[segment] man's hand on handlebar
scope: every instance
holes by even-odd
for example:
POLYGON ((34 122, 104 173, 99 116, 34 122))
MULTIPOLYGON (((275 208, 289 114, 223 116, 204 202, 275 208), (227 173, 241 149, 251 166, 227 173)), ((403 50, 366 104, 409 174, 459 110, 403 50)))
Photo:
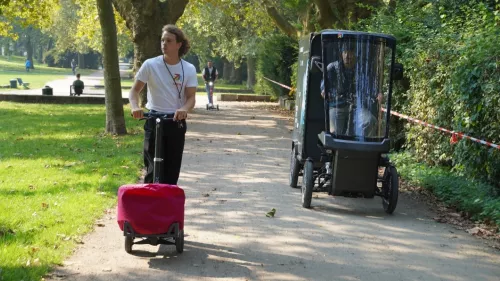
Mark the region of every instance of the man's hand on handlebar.
POLYGON ((136 110, 132 110, 132 115, 134 119, 139 119, 144 118, 143 110, 142 109, 138 109, 136 110))
POLYGON ((187 117, 187 110, 185 110, 181 108, 182 109, 178 109, 175 113, 173 119, 175 121, 185 120, 187 117))

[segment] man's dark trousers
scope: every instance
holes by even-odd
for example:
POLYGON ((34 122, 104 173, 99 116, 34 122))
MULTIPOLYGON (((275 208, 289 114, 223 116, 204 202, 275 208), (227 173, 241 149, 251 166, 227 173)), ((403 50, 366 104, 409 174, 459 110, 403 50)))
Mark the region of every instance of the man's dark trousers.
MULTIPOLYGON (((162 155, 157 157, 164 158, 160 165, 160 172, 159 183, 162 183, 176 185, 179 177, 185 140, 186 126, 185 120, 180 121, 181 127, 178 122, 161 121, 161 135, 162 155)), ((147 119, 144 126, 145 133, 144 146, 144 162, 146 169, 146 174, 144 179, 144 183, 153 183, 154 179, 153 174, 155 151, 156 122, 154 117, 151 119, 147 119)))

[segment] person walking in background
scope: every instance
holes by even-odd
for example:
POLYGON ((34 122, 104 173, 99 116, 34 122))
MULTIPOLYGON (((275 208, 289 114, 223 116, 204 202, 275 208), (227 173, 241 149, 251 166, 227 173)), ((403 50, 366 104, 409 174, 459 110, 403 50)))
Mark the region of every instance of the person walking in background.
POLYGON ((25 65, 27 73, 28 72, 29 72, 32 66, 31 63, 32 62, 28 59, 26 59, 25 65))
POLYGON ((77 64, 75 60, 76 59, 72 59, 71 64, 72 71, 74 75, 76 74, 76 70, 77 64))
POLYGON ((207 63, 207 67, 203 69, 202 74, 203 77, 205 82, 205 86, 208 98, 209 107, 213 107, 213 93, 215 80, 218 78, 218 72, 216 68, 212 65, 212 61, 208 61, 207 63), (212 87, 212 95, 210 92, 210 87, 212 87), (212 82, 212 85, 210 86, 209 82, 212 82))

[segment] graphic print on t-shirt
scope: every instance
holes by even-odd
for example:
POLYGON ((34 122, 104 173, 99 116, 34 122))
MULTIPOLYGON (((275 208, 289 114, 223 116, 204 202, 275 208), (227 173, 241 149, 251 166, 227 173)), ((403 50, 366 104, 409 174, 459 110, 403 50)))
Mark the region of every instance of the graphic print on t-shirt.
POLYGON ((181 74, 174 74, 174 82, 176 85, 177 86, 182 86, 182 79, 181 74))

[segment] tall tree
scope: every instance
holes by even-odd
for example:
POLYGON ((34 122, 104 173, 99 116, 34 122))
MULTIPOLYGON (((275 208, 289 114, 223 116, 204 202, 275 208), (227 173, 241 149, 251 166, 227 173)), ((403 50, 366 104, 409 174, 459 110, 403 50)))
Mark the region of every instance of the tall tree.
MULTIPOLYGON (((138 70, 144 61, 149 58, 156 56, 161 55, 160 41, 161 35, 161 31, 164 25, 169 24, 175 24, 182 15, 189 0, 112 0, 114 7, 125 21, 126 25, 132 32, 132 40, 134 44, 134 70, 138 70)), ((146 86, 141 93, 141 105, 144 105, 146 101, 146 86)))
POLYGON ((287 35, 294 37, 307 32, 314 31, 314 25, 316 25, 321 29, 327 29, 331 28, 340 29, 348 29, 352 24, 357 22, 361 19, 366 18, 370 16, 373 8, 383 4, 384 0, 288 0, 253 0, 255 4, 262 1, 264 5, 255 5, 259 8, 264 9, 270 18, 272 18, 278 28, 287 35), (295 15, 290 17, 290 11, 295 15))
POLYGON ((137 70, 146 59, 156 56, 161 54, 160 43, 161 31, 164 25, 169 24, 175 24, 182 15, 189 0, 148 0, 144 1, 128 0, 112 0, 114 6, 126 23, 126 25, 132 32, 132 39, 134 43, 134 66, 137 70))
POLYGON ((13 24, 20 24, 22 27, 33 26, 38 28, 50 26, 52 20, 50 16, 52 11, 58 8, 58 0, 18 0, 14 1, 8 0, 0 0, 0 19, 0 36, 10 37, 15 40, 17 40, 16 34, 12 34, 13 24))
POLYGON ((192 0, 188 6, 186 16, 180 19, 181 25, 190 27, 191 35, 199 40, 207 42, 193 50, 200 55, 202 60, 207 56, 219 56, 225 58, 223 75, 225 80, 234 83, 241 83, 242 71, 241 66, 243 61, 247 61, 247 71, 249 79, 247 79, 247 87, 252 88, 255 82, 255 64, 256 54, 255 50, 262 35, 269 32, 273 29, 272 23, 265 14, 255 15, 254 3, 248 0, 192 0))
POLYGON ((97 8, 102 32, 103 52, 103 58, 106 104, 106 132, 121 135, 127 133, 126 129, 122 99, 120 76, 119 68, 117 34, 113 8, 111 0, 97 0, 97 8))

